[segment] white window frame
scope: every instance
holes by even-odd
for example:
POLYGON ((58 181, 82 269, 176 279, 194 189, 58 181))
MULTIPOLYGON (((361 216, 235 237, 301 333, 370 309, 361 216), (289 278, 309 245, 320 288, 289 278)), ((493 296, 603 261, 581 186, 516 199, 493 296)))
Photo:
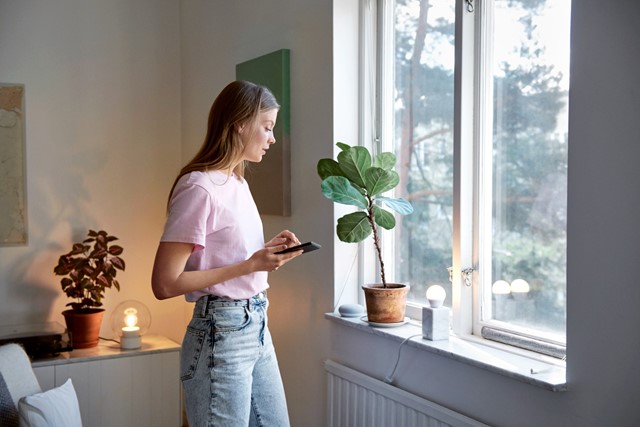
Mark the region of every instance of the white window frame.
MULTIPOLYGON (((491 49, 483 49, 483 55, 477 55, 479 45, 488 46, 492 35, 490 30, 493 26, 492 1, 480 1, 456 0, 454 95, 454 120, 453 247, 451 273, 452 289, 452 332, 458 336, 473 339, 482 339, 481 330, 483 326, 519 333, 523 336, 537 338, 533 333, 510 325, 506 327, 497 321, 483 321, 482 310, 490 310, 491 300, 482 305, 482 285, 491 286, 491 272, 477 269, 483 264, 482 253, 491 254, 491 241, 481 241, 478 231, 483 221, 479 193, 482 181, 491 179, 491 149, 482 151, 482 147, 490 147, 492 135, 492 79, 481 79, 482 74, 489 72, 492 62, 491 49), (480 13, 482 8, 490 8, 488 13, 480 13)), ((394 0, 361 0, 360 71, 360 126, 361 144, 377 151, 390 151, 393 132, 392 92, 393 64, 382 61, 388 51, 393 49, 393 20, 387 18, 393 15, 394 0), (385 42, 380 44, 375 40, 381 34, 385 42)), ((380 280, 373 247, 367 239, 360 249, 359 275, 361 283, 372 283, 380 280)), ((383 260, 393 259, 394 247, 392 232, 381 230, 383 260)), ((407 305, 407 316, 421 320, 422 305, 410 301, 407 305)), ((389 277, 394 277, 393 263, 386 263, 385 268, 389 277)), ((547 341, 562 346, 566 344, 544 336, 547 341)), ((484 185, 485 199, 492 186, 484 185)))

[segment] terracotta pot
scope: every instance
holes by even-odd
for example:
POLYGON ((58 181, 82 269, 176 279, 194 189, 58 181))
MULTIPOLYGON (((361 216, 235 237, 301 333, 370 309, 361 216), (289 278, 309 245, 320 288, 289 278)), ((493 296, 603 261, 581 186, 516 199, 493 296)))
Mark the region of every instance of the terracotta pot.
POLYGON ((369 322, 382 323, 396 323, 404 321, 405 315, 406 300, 410 287, 404 284, 387 283, 386 289, 380 284, 361 286, 365 294, 365 299, 367 310, 367 317, 369 322))
POLYGON ((85 311, 66 310, 62 312, 69 332, 71 336, 72 347, 75 349, 90 348, 97 346, 99 339, 99 334, 104 313, 104 309, 90 309, 85 311))

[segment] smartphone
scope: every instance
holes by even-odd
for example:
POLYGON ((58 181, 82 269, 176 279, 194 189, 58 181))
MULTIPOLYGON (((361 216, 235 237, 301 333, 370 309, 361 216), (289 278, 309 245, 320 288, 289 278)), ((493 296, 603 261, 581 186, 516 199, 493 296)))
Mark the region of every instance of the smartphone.
POLYGON ((303 250, 304 253, 322 248, 320 247, 322 246, 314 242, 310 241, 296 246, 290 247, 286 249, 281 251, 275 252, 275 254, 283 254, 300 250, 303 250))

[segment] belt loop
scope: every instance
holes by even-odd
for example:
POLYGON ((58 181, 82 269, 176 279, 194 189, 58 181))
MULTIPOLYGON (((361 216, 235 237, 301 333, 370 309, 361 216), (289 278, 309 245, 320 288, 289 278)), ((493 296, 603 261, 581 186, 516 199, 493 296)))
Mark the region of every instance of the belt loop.
POLYGON ((209 297, 210 296, 206 295, 199 299, 200 307, 199 317, 203 318, 206 317, 207 309, 208 307, 209 297))

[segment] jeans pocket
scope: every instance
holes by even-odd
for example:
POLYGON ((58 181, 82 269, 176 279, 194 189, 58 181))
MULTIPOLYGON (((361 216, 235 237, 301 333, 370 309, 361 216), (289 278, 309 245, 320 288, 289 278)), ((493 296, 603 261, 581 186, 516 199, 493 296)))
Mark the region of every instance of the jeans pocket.
POLYGON ((238 331, 246 327, 251 321, 250 315, 248 311, 245 307, 240 306, 238 307, 217 307, 213 312, 213 321, 215 333, 222 333, 238 331))
POLYGON ((207 334, 205 330, 189 325, 187 329, 183 340, 180 360, 181 376, 181 380, 184 381, 193 378, 196 371, 201 354, 203 353, 203 349, 207 334))

